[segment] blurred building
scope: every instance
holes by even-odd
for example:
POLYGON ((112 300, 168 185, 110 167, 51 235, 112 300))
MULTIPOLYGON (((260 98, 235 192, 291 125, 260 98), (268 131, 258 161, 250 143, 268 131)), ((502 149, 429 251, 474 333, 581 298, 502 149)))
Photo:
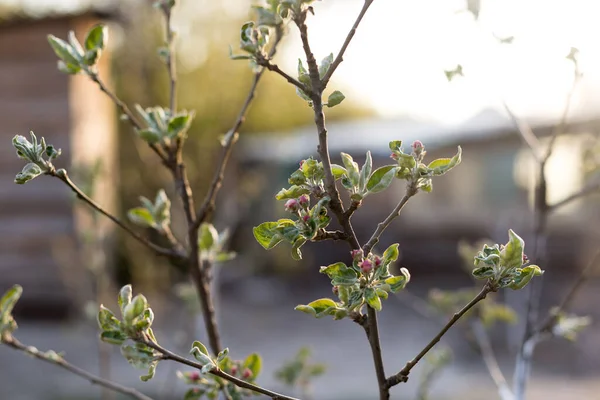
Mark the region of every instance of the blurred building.
MULTIPOLYGON (((16 155, 10 141, 16 134, 29 137, 29 130, 63 151, 55 164, 68 169, 70 176, 84 185, 82 172, 100 161, 108 177, 115 171, 115 111, 111 102, 96 86, 83 76, 69 76, 57 71, 57 58, 45 37, 50 33, 65 39, 71 29, 81 42, 91 26, 111 15, 94 8, 65 8, 65 3, 57 0, 53 6, 52 2, 22 1, 17 7, 0 4, 0 127, 1 146, 0 179, 0 294, 17 282, 25 288, 20 308, 21 312, 31 311, 41 316, 62 315, 72 307, 75 293, 89 290, 84 284, 85 270, 78 252, 78 234, 89 230, 91 220, 85 212, 74 211, 73 202, 74 196, 66 186, 56 179, 42 176, 22 186, 13 183, 15 174, 25 165, 16 155)), ((110 182, 99 180, 94 186, 96 200, 109 210, 114 208, 114 193, 110 182)), ((98 63, 100 75, 110 87, 110 51, 105 51, 98 63)), ((94 234, 106 235, 108 228, 98 227, 94 234)))
MULTIPOLYGON (((367 150, 372 152, 374 168, 391 163, 388 141, 402 139, 406 151, 414 140, 422 140, 427 150, 426 160, 454 156, 459 144, 463 150, 462 163, 446 175, 433 179, 433 193, 420 193, 409 202, 398 219, 388 228, 381 240, 381 248, 395 242, 400 242, 403 265, 415 268, 419 274, 454 274, 460 261, 457 251, 457 243, 463 239, 474 241, 481 238, 488 238, 498 243, 505 243, 509 227, 521 234, 531 247, 533 217, 532 206, 535 163, 530 152, 508 118, 493 110, 485 110, 458 126, 443 126, 409 119, 368 121, 329 124, 331 162, 342 164, 339 152, 350 153, 361 166, 367 150)), ((240 174, 241 190, 245 190, 244 203, 250 211, 242 217, 242 245, 255 251, 259 265, 266 256, 264 250, 252 242, 250 228, 262 222, 284 217, 283 205, 273 197, 283 187, 288 187, 287 178, 298 166, 299 161, 310 156, 316 157, 317 134, 314 127, 310 126, 287 135, 269 134, 241 139, 239 154, 240 174)), ((574 202, 552 214, 550 219, 549 254, 552 265, 563 271, 579 267, 588 260, 589 241, 598 233, 597 197, 591 196, 574 202)), ((600 126, 598 120, 579 120, 569 124, 564 135, 557 140, 555 150, 547 165, 549 202, 554 203, 577 191, 585 184, 582 169, 582 154, 590 136, 596 134, 600 126)), ((369 238, 376 223, 383 220, 404 194, 404 185, 396 180, 388 190, 368 197, 353 217, 355 230, 362 243, 369 238)), ((346 246, 329 242, 305 247, 304 253, 310 264, 325 265, 346 256, 346 246)), ((532 121, 533 131, 545 142, 555 129, 556 121, 532 121)), ((286 244, 282 244, 270 252, 290 252, 286 244)))

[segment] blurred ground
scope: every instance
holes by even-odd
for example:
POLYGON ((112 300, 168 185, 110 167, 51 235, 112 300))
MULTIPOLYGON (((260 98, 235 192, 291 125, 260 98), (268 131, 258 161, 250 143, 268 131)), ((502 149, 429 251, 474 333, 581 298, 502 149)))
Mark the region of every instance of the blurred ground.
MULTIPOLYGON (((256 350, 263 356, 263 371, 259 379, 261 385, 287 393, 291 392, 273 379, 273 372, 283 361, 291 358, 301 346, 308 345, 312 348, 314 361, 328 363, 328 372, 314 382, 314 400, 368 400, 377 398, 370 351, 362 330, 349 321, 317 320, 292 310, 295 305, 329 295, 316 287, 314 293, 296 294, 283 288, 276 289, 267 282, 247 281, 246 286, 251 289, 237 295, 223 297, 219 303, 224 345, 230 348, 232 357, 241 358, 256 350), (262 295, 247 297, 250 292, 262 295)), ((529 391, 529 400, 556 399, 598 399, 600 393, 598 330, 593 326, 583 334, 577 343, 555 340, 538 347, 533 379, 529 391)), ((30 359, 11 349, 0 346, 0 399, 23 400, 98 399, 100 391, 89 383, 58 368, 30 359)), ((391 299, 384 303, 384 310, 380 320, 380 331, 387 373, 399 370, 405 362, 414 356, 437 331, 435 322, 425 320, 397 299, 391 299)), ((494 387, 480 359, 465 343, 459 331, 455 330, 448 334, 443 343, 452 347, 455 359, 434 384, 431 399, 448 400, 477 400, 498 398, 494 387)), ((16 336, 23 342, 45 350, 65 351, 68 360, 91 371, 98 372, 97 332, 93 323, 75 322, 61 325, 21 322, 16 336)), ((164 362, 159 365, 156 377, 148 383, 141 383, 137 377, 143 373, 129 366, 114 347, 111 361, 113 380, 134 386, 157 399, 182 399, 185 388, 184 384, 175 381, 174 373, 177 367, 164 362)), ((170 326, 181 326, 183 321, 177 318, 185 313, 179 306, 171 305, 158 311, 155 324, 158 339, 162 345, 186 354, 190 345, 179 346, 175 343, 178 336, 170 326)), ((421 366, 413 370, 410 381, 395 388, 392 393, 395 399, 414 399, 421 366)), ((600 289, 600 282, 592 282, 580 293, 578 311, 594 312, 594 306, 586 300, 600 289)), ((500 339, 497 344, 500 363, 506 375, 511 376, 513 356, 500 339)), ((427 288, 412 283, 413 293, 423 293, 427 288)), ((196 332, 202 332, 200 321, 196 332)), ((555 289, 550 282, 548 292, 555 289)), ((194 338, 203 340, 203 333, 194 338)), ((444 282, 427 283, 437 285, 444 282)))

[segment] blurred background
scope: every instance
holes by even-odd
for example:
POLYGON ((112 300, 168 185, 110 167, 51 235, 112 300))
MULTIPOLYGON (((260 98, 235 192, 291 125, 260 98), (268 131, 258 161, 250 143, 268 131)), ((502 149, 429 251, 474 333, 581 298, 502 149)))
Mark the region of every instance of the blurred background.
MULTIPOLYGON (((360 165, 370 149, 376 167, 389 163, 388 141, 424 142, 429 160, 454 155, 458 144, 463 147, 463 164, 433 183, 434 192, 415 196, 382 238, 379 250, 400 242, 400 266, 408 268, 412 276, 408 291, 386 301, 379 324, 387 371, 399 370, 439 329, 439 316, 427 301, 431 289, 451 290, 474 287, 458 250, 461 242, 506 243, 509 227, 533 244, 535 162, 503 105, 528 122, 543 144, 547 144, 568 106, 567 123, 546 168, 550 205, 596 182, 600 148, 596 141, 600 128, 600 54, 596 47, 600 31, 593 0, 481 0, 377 0, 368 12, 330 86, 345 93, 345 102, 327 113, 333 162, 341 164, 340 151, 349 152, 360 165), (574 62, 565 57, 576 47, 579 72, 583 74, 574 87, 574 62), (459 64, 463 75, 447 80, 459 64)), ((130 282, 149 298, 156 315, 159 341, 186 353, 192 340, 204 340, 203 322, 185 275, 145 251, 139 244, 79 203, 62 183, 45 176, 20 187, 12 182, 22 166, 9 140, 32 131, 63 151, 56 164, 65 168, 86 193, 123 219, 141 195, 152 199, 162 187, 173 201, 174 234, 182 239, 186 227, 167 171, 120 117, 111 103, 86 77, 60 74, 45 35, 64 37, 72 29, 80 39, 99 20, 110 26, 109 46, 100 63, 100 75, 127 105, 158 106, 168 101, 167 76, 156 50, 163 42, 163 22, 149 0, 0 0, 0 221, 0 293, 19 282, 25 291, 15 313, 19 326, 16 336, 24 343, 65 352, 68 360, 89 370, 142 389, 159 400, 181 398, 186 386, 174 378, 177 367, 162 363, 153 381, 143 384, 115 347, 98 343, 94 312, 100 302, 114 308, 117 288, 130 282)), ((302 261, 292 261, 285 243, 266 253, 252 237, 252 226, 285 216, 283 205, 273 198, 302 159, 317 156, 312 111, 289 84, 275 74, 265 73, 241 133, 220 196, 215 225, 219 231, 229 228, 236 259, 218 267, 216 283, 218 312, 224 342, 238 359, 256 350, 264 356, 264 371, 258 382, 275 389, 291 391, 273 377, 275 370, 305 345, 312 348, 315 361, 327 364, 327 372, 313 382, 314 400, 376 399, 375 380, 369 348, 362 331, 349 321, 317 320, 293 311, 294 305, 329 296, 330 284, 318 267, 349 258, 347 248, 341 243, 323 242, 304 246, 302 261)), ((247 62, 229 60, 229 45, 237 50, 240 26, 251 17, 249 0, 181 0, 175 12, 180 107, 197 110, 186 147, 186 160, 197 201, 206 192, 220 153, 219 136, 231 129, 250 85, 252 74, 247 62)), ((598 249, 600 226, 598 196, 590 195, 557 210, 549 218, 542 312, 557 304, 598 249)), ((574 342, 554 339, 537 347, 529 394, 531 399, 598 399, 600 363, 600 332, 594 323, 574 342)), ((0 346, 0 399, 111 399, 110 395, 67 373, 0 346)), ((432 386, 431 399, 497 399, 496 390, 477 353, 470 346, 464 325, 447 335, 442 344, 453 352, 452 360, 432 386)), ((316 3, 308 25, 317 59, 338 51, 363 4, 361 0, 328 0, 316 3)), ((387 191, 370 197, 352 219, 360 241, 365 241, 405 193, 398 181, 387 191)), ((524 323, 495 323, 489 330, 502 368, 510 379, 524 323)), ((291 26, 276 55, 276 63, 293 75, 302 52, 297 30, 291 26)), ((569 312, 597 317, 600 283, 595 275, 581 289, 569 312)), ((522 316, 526 308, 526 293, 506 291, 495 297, 522 316)), ((409 382, 392 390, 397 399, 418 399, 420 365, 409 382)))

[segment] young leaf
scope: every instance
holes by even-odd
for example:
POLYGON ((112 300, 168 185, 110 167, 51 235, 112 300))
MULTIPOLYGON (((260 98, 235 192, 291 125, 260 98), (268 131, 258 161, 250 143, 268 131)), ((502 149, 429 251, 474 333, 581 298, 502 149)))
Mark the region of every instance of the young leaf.
POLYGON ((260 374, 262 367, 262 360, 259 354, 257 353, 251 353, 245 360, 243 366, 244 368, 248 368, 252 373, 252 377, 256 377, 260 374))
POLYGON ((357 186, 359 182, 359 170, 358 165, 349 154, 341 152, 341 154, 344 165, 347 170, 347 174, 353 186, 357 186))
POLYGON ((148 209, 140 207, 132 209, 128 211, 127 215, 130 221, 139 226, 144 227, 153 227, 158 226, 152 214, 148 209))
POLYGON ((212 250, 215 245, 218 241, 219 237, 218 232, 212 224, 208 223, 202 223, 200 227, 200 231, 198 243, 201 250, 207 251, 212 250))
POLYGON ((446 173, 461 162, 461 158, 462 150, 460 146, 458 146, 458 151, 456 155, 450 159, 446 158, 438 159, 432 162, 428 166, 428 168, 434 176, 440 176, 446 173))
POLYGON ((383 254, 383 259, 381 264, 386 265, 392 262, 396 261, 399 255, 399 245, 400 244, 396 243, 388 247, 383 254))
POLYGON ((399 290, 403 289, 410 280, 410 275, 409 271, 405 268, 401 268, 400 272, 403 275, 394 276, 387 278, 385 281, 386 284, 390 285, 390 290, 394 293, 398 292, 399 290))
POLYGON ((106 26, 102 24, 98 24, 93 27, 88 33, 85 40, 84 45, 86 50, 103 50, 106 44, 108 37, 108 30, 106 26))
POLYGON ((119 292, 118 299, 118 304, 121 310, 122 311, 123 311, 125 306, 126 306, 131 302, 132 298, 132 287, 129 283, 128 285, 123 286, 119 292))
POLYGON ((332 108, 342 103, 345 98, 345 96, 341 91, 337 90, 333 92, 328 96, 327 104, 326 102, 327 107, 332 108))
POLYGON ((268 250, 276 246, 282 239, 281 237, 277 238, 275 229, 279 224, 276 222, 264 222, 258 226, 253 228, 253 233, 255 238, 260 245, 267 250, 268 250))
POLYGON ((518 236, 513 230, 509 230, 509 241, 504 248, 500 253, 501 265, 507 268, 515 268, 523 266, 523 255, 524 243, 523 239, 518 236))
POLYGON ((294 199, 299 197, 304 194, 310 194, 310 189, 300 186, 292 185, 289 189, 282 188, 275 196, 277 200, 294 199))
POLYGON ((52 35, 48 35, 47 38, 50 45, 58 57, 67 64, 80 65, 82 58, 77 53, 73 47, 65 41, 52 35))
POLYGON ((371 152, 367 150, 366 156, 366 160, 360 172, 359 185, 359 189, 362 194, 365 190, 367 181, 371 174, 372 170, 372 161, 371 152))
POLYGON ((368 181, 366 187, 369 193, 377 193, 382 191, 386 189, 390 185, 394 178, 396 171, 398 167, 393 165, 386 165, 388 166, 381 167, 374 171, 368 181))
POLYGON ((381 311, 382 307, 381 299, 373 288, 367 287, 364 294, 365 300, 367 304, 377 311, 381 311))
POLYGON ((23 167, 22 171, 18 173, 15 177, 14 182, 18 184, 24 184, 42 174, 43 172, 41 168, 36 164, 32 163, 28 163, 23 167))
POLYGON ((322 60, 320 65, 318 69, 319 69, 319 74, 320 78, 324 78, 322 77, 327 73, 334 58, 333 53, 330 53, 329 55, 322 60))
POLYGON ((347 174, 347 170, 343 167, 339 165, 335 164, 331 164, 332 173, 336 181, 337 180, 341 178, 346 174, 347 174))
POLYGON ((519 290, 526 286, 529 282, 535 276, 539 276, 543 274, 543 271, 536 265, 529 265, 521 270, 520 273, 515 273, 513 280, 509 287, 514 290, 519 290))

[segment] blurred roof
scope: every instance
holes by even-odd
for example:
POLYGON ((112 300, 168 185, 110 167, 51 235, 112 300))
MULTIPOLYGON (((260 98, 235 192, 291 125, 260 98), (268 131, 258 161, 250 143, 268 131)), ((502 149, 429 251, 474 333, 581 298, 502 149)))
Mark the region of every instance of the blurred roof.
MULTIPOLYGON (((385 155, 389 154, 388 143, 393 140, 401 140, 407 144, 419 139, 430 149, 459 144, 472 141, 484 140, 515 133, 516 129, 511 118, 494 109, 484 109, 466 121, 453 125, 445 125, 408 118, 399 118, 389 119, 377 118, 354 121, 348 121, 328 124, 329 147, 330 153, 336 154, 342 151, 352 153, 371 151, 375 155, 385 155)), ((242 136, 240 143, 242 159, 246 161, 269 161, 284 162, 290 159, 294 160, 300 156, 305 157, 309 155, 316 156, 317 132, 313 124, 287 133, 269 133, 253 136, 242 136)), ((538 135, 548 134, 558 122, 557 120, 527 120, 538 135)), ((598 121, 589 119, 569 120, 569 126, 587 126, 598 121)))
POLYGON ((7 24, 49 18, 57 18, 87 14, 99 14, 105 16, 114 15, 117 9, 118 1, 114 0, 14 0, 0 0, 0 24, 7 24))

